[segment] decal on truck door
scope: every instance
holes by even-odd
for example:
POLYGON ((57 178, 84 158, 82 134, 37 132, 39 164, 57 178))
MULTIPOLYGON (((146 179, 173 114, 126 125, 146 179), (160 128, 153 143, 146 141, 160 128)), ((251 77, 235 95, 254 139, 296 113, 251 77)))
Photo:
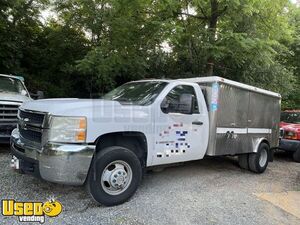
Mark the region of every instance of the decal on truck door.
POLYGON ((156 144, 164 145, 164 151, 162 152, 157 153, 157 157, 160 158, 164 157, 169 157, 173 155, 180 155, 186 153, 187 149, 191 147, 190 143, 186 142, 186 138, 189 134, 187 130, 178 130, 179 128, 183 128, 183 123, 179 123, 177 124, 173 124, 173 126, 168 126, 167 130, 162 130, 164 131, 160 132, 160 137, 163 138, 167 137, 171 139, 175 139, 176 141, 171 140, 161 141, 156 142, 156 144))

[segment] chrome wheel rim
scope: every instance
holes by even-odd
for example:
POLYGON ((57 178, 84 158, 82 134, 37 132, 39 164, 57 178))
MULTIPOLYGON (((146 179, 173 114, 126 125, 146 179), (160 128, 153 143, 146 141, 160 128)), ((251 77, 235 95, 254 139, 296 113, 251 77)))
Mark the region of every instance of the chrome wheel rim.
POLYGON ((261 153, 260 154, 259 163, 260 167, 264 167, 266 165, 267 161, 268 158, 266 149, 262 149, 261 153))
POLYGON ((127 190, 132 180, 132 170, 128 163, 125 163, 127 162, 121 160, 117 160, 112 162, 106 166, 102 173, 101 178, 101 185, 103 189, 107 194, 112 195, 118 195, 122 193, 126 190, 127 190))

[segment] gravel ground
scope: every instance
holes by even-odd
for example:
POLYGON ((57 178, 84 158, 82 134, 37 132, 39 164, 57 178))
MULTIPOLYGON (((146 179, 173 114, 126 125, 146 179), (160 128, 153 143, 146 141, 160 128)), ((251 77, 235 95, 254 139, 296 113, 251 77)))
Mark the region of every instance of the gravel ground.
MULTIPOLYGON (((189 162, 179 166, 167 168, 163 171, 158 173, 147 172, 141 185, 132 199, 128 202, 118 206, 112 207, 97 206, 86 192, 83 187, 73 187, 54 184, 39 180, 30 176, 16 173, 9 168, 9 153, 8 146, 0 146, 0 167, 2 171, 0 175, 0 199, 12 198, 19 201, 45 201, 51 196, 56 197, 63 205, 63 211, 58 217, 52 218, 46 217, 46 224, 150 224, 252 224, 256 225, 263 224, 300 224, 300 219, 268 202, 257 198, 255 193, 272 192, 300 191, 300 164, 295 163, 285 154, 276 154, 274 162, 269 164, 268 168, 264 174, 259 175, 240 169, 235 158, 209 158, 199 161, 189 162)), ((17 217, 4 217, 0 214, 0 222, 6 224, 17 224, 17 217)))

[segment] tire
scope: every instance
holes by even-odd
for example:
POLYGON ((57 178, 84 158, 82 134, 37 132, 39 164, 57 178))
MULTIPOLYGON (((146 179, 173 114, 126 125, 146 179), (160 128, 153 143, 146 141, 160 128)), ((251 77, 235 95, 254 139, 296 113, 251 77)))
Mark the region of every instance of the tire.
POLYGON ((293 153, 293 157, 294 161, 300 163, 300 149, 297 150, 297 151, 293 153))
POLYGON ((238 160, 239 166, 243 169, 244 169, 248 170, 249 168, 248 157, 249 159, 249 154, 243 154, 238 156, 238 160))
POLYGON ((269 153, 270 149, 268 144, 264 143, 261 143, 258 148, 258 152, 249 154, 249 160, 248 158, 249 167, 250 171, 257 173, 263 173, 266 169, 268 165, 269 157, 269 153))
POLYGON ((142 177, 142 168, 141 163, 137 156, 133 152, 126 148, 117 146, 112 147, 104 148, 94 157, 88 176, 86 186, 87 184, 87 189, 95 201, 106 206, 110 206, 117 205, 123 203, 133 196, 139 185, 141 181, 142 177))

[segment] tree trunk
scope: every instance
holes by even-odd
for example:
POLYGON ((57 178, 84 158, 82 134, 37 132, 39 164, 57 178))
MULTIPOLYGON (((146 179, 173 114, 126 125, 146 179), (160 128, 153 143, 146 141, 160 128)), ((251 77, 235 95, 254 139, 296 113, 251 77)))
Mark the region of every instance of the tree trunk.
MULTIPOLYGON (((216 31, 219 13, 218 12, 218 1, 216 0, 211 0, 211 13, 209 19, 209 25, 208 29, 209 35, 209 41, 211 45, 215 45, 216 35, 216 31)), ((214 73, 214 61, 215 61, 212 53, 210 52, 207 60, 206 71, 207 76, 212 76, 214 73)))

